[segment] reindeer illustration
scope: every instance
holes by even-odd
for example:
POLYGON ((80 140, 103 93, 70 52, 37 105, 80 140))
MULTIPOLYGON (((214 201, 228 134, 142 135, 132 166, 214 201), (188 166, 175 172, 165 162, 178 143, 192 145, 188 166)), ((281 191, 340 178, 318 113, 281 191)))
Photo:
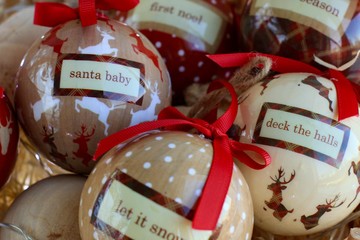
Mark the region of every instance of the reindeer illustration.
POLYGON ((305 229, 309 230, 310 229, 315 227, 320 223, 318 223, 320 218, 327 212, 329 212, 334 208, 336 208, 342 205, 345 201, 345 200, 336 205, 335 204, 339 199, 339 195, 340 194, 336 195, 334 199, 330 200, 327 200, 326 198, 326 204, 321 204, 316 207, 317 209, 317 211, 313 214, 308 216, 302 215, 301 217, 301 221, 304 225, 305 229))
POLYGON ((284 186, 289 183, 294 179, 295 175, 295 171, 292 173, 288 181, 286 181, 284 175, 285 175, 284 170, 281 166, 278 170, 278 176, 275 175, 275 178, 271 177, 270 178, 275 182, 267 186, 267 189, 272 190, 273 194, 269 202, 265 200, 265 204, 271 209, 274 210, 273 215, 276 218, 280 221, 288 214, 286 213, 292 213, 294 209, 288 210, 282 203, 283 199, 282 195, 282 191, 286 189, 287 187, 288 186, 284 186), (283 180, 280 179, 284 176, 283 180))
POLYGON ((59 26, 54 27, 45 37, 42 41, 43 46, 44 45, 47 45, 51 47, 53 47, 53 51, 56 53, 60 54, 61 49, 63 45, 68 39, 67 37, 65 40, 63 40, 57 37, 57 32, 62 29, 62 25, 57 25, 59 26))
POLYGON ((352 171, 357 178, 359 185, 356 191, 356 193, 354 199, 349 203, 347 207, 351 207, 350 206, 356 199, 360 191, 360 161, 356 163, 353 161, 352 160, 351 165, 348 170, 348 174, 350 177, 351 173, 351 168, 352 170, 352 171))
POLYGON ((135 53, 137 54, 141 53, 148 57, 153 63, 160 73, 161 81, 163 81, 162 71, 160 67, 159 60, 158 61, 159 56, 158 56, 152 51, 145 46, 139 34, 134 31, 129 36, 135 39, 136 40, 136 44, 131 44, 132 47, 135 53))
POLYGON ((134 112, 132 108, 130 112, 132 116, 130 126, 136 125, 142 122, 156 120, 157 118, 156 109, 156 105, 160 104, 161 102, 160 98, 159 97, 158 85, 159 84, 155 83, 154 88, 151 88, 151 84, 144 84, 148 87, 146 88, 151 91, 151 102, 149 106, 145 109, 139 110, 135 112, 134 112))
POLYGON ((39 121, 40 120, 43 113, 53 109, 53 113, 58 114, 59 114, 59 111, 60 101, 58 98, 54 98, 52 95, 53 81, 52 82, 51 72, 47 63, 43 63, 45 64, 42 64, 41 70, 37 71, 35 79, 37 79, 37 85, 39 86, 43 86, 43 94, 41 95, 41 99, 37 101, 33 104, 30 103, 30 107, 32 108, 33 112, 34 119, 35 121, 39 121))
POLYGON ((260 95, 263 95, 265 91, 268 86, 269 83, 273 80, 279 78, 279 76, 275 75, 276 76, 272 76, 265 79, 260 85, 260 87, 261 85, 263 89, 262 90, 260 93, 260 95))
POLYGON ((49 145, 50 147, 50 155, 54 157, 56 159, 58 159, 63 162, 66 163, 67 153, 63 154, 59 152, 55 143, 54 142, 55 138, 54 137, 54 129, 52 126, 50 131, 49 132, 45 126, 43 126, 43 131, 42 135, 44 136, 43 141, 45 143, 49 145))
POLYGON ((82 99, 76 99, 75 102, 75 109, 77 112, 81 112, 80 111, 79 105, 82 109, 86 109, 98 115, 98 119, 105 127, 104 133, 107 137, 108 133, 109 125, 107 122, 107 120, 111 111, 117 109, 123 109, 127 108, 125 103, 121 103, 116 105, 114 104, 110 107, 103 102, 93 97, 82 97, 82 99))
POLYGON ((12 133, 12 128, 10 128, 10 124, 12 123, 11 117, 9 120, 6 116, 6 124, 7 125, 3 126, 0 121, 0 137, 1 153, 2 155, 6 155, 7 153, 10 140, 10 136, 12 133))
POLYGON ((312 75, 310 76, 309 76, 303 80, 301 82, 314 88, 319 91, 319 95, 321 96, 327 100, 329 104, 329 109, 332 113, 333 111, 332 102, 329 97, 329 94, 332 89, 333 88, 328 88, 323 85, 317 80, 316 76, 312 75))
POLYGON ((109 43, 110 40, 114 40, 115 39, 114 37, 110 35, 110 32, 102 30, 101 30, 99 26, 96 26, 97 31, 101 33, 99 34, 103 37, 102 38, 101 42, 96 45, 83 48, 79 47, 78 50, 83 54, 89 54, 102 55, 106 54, 111 55, 115 57, 118 53, 118 49, 116 48, 112 48, 109 43))
POLYGON ((76 132, 75 134, 77 137, 72 141, 75 143, 79 145, 79 147, 77 151, 72 153, 76 156, 76 157, 82 159, 82 163, 86 166, 88 166, 88 163, 91 161, 92 157, 93 156, 88 153, 88 148, 87 143, 95 133, 95 127, 93 127, 91 133, 87 133, 87 128, 83 123, 81 126, 81 130, 80 132, 76 132))

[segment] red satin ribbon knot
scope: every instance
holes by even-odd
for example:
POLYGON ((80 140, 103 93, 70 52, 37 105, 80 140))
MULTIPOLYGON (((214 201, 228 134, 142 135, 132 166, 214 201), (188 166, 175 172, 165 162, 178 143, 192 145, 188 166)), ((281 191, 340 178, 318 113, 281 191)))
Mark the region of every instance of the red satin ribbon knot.
POLYGON ((200 119, 193 119, 186 116, 173 107, 168 107, 164 109, 159 113, 158 120, 149 122, 145 122, 122 130, 100 141, 97 149, 94 155, 94 159, 96 159, 117 145, 141 133, 156 129, 176 130, 195 129, 206 137, 212 139, 214 152, 212 162, 207 179, 203 188, 202 193, 197 206, 192 224, 192 228, 203 230, 211 230, 215 229, 217 223, 230 185, 234 163, 232 158, 235 158, 252 168, 257 169, 261 169, 270 164, 271 158, 269 154, 264 150, 254 145, 246 144, 229 139, 225 133, 232 125, 237 113, 237 96, 231 84, 225 81, 216 81, 212 84, 220 84, 228 89, 232 97, 232 101, 230 106, 224 114, 212 124, 200 119), (251 151, 260 155, 263 159, 263 165, 249 157, 244 151, 251 151))
POLYGON ((49 27, 53 27, 71 20, 80 19, 83 27, 89 26, 97 23, 97 19, 99 15, 96 10, 98 9, 103 10, 108 10, 112 9, 122 11, 128 11, 135 7, 139 2, 139 0, 79 0, 79 8, 72 8, 66 5, 61 3, 47 2, 35 2, 34 24, 49 27))
POLYGON ((295 60, 277 56, 267 54, 257 53, 233 53, 229 54, 223 54, 209 55, 207 56, 222 67, 234 67, 241 66, 250 61, 251 58, 258 56, 268 57, 273 61, 272 70, 281 73, 287 73, 306 72, 322 76, 327 77, 332 81, 335 86, 337 94, 338 114, 338 120, 340 121, 347 118, 359 115, 358 108, 358 99, 360 99, 358 88, 354 88, 352 84, 341 72, 331 69, 326 72, 325 73, 314 67, 305 63, 295 60))

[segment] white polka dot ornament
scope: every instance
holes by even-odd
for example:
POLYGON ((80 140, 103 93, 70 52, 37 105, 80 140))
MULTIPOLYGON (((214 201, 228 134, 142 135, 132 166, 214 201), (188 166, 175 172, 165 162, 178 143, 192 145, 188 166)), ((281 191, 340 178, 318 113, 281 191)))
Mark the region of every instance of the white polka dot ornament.
MULTIPOLYGON (((255 220, 255 225, 264 230, 274 234, 288 236, 306 235, 324 231, 340 222, 353 212, 360 202, 360 181, 359 176, 360 160, 360 120, 358 116, 358 105, 355 94, 349 82, 339 72, 329 71, 329 77, 325 77, 319 70, 309 73, 291 73, 281 74, 269 77, 247 90, 241 97, 238 116, 234 123, 244 130, 241 135, 240 142, 253 144, 262 148, 268 152, 272 158, 272 162, 267 168, 257 171, 252 170, 241 164, 240 168, 250 188, 254 204, 255 220)), ((282 61, 278 60, 275 64, 281 65, 282 61)))
MULTIPOLYGON (((240 143, 227 138, 227 134, 221 134, 215 123, 211 127, 203 121, 197 119, 192 121, 170 106, 159 113, 159 120, 140 124, 121 131, 101 141, 95 157, 106 152, 100 159, 94 170, 89 176, 82 193, 82 203, 79 217, 82 239, 180 239, 197 240, 220 239, 225 240, 251 239, 253 224, 253 208, 249 190, 244 178, 233 162, 231 153, 227 152, 222 153, 221 147, 229 148, 233 155, 235 146, 240 143), (149 130, 165 127, 195 127, 202 135, 186 131, 170 130, 149 130), (138 136, 129 140, 125 140, 134 135, 138 136), (124 140, 127 144, 117 145, 124 140), (209 138, 213 133, 215 138, 209 138), (144 132, 139 136, 139 132, 144 132)), ((268 162, 263 165, 253 162, 248 164, 260 168, 266 166, 268 162)), ((250 149, 267 157, 266 153, 261 149, 250 149)), ((236 96, 235 99, 235 113, 236 111, 236 96)))
MULTIPOLYGON (((99 140, 119 130, 141 122, 155 120, 160 110, 165 107, 170 105, 171 97, 171 83, 165 64, 156 49, 142 34, 126 25, 117 21, 103 17, 95 18, 95 24, 84 26, 82 20, 76 18, 66 21, 54 27, 34 43, 23 60, 17 76, 17 87, 15 91, 15 103, 18 115, 26 133, 36 148, 50 160, 66 170, 82 174, 89 174, 95 164, 91 159, 99 140)), ((36 16, 49 17, 53 16, 49 12, 56 3, 44 3, 36 3, 36 16)), ((64 14, 68 11, 76 11, 68 7, 61 7, 67 9, 64 14)), ((127 1, 121 1, 121 5, 127 1)))

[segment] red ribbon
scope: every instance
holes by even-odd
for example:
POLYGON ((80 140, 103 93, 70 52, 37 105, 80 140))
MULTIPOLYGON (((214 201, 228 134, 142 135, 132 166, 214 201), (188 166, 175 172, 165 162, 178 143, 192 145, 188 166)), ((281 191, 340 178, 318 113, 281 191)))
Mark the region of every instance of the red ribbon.
POLYGON ((79 0, 79 8, 72 8, 66 5, 61 3, 47 2, 35 2, 34 24, 44 26, 50 27, 54 27, 60 24, 71 20, 80 19, 83 27, 89 26, 97 23, 98 14, 96 9, 104 10, 108 10, 113 9, 121 11, 128 11, 135 7, 139 2, 139 0, 96 0, 79 0))
POLYGON ((200 119, 196 119, 188 118, 173 107, 168 107, 164 109, 159 113, 158 120, 149 122, 145 122, 122 130, 100 141, 97 149, 94 155, 94 160, 115 146, 141 133, 160 128, 171 130, 182 130, 191 128, 195 128, 206 137, 213 140, 213 148, 214 150, 212 164, 200 198, 197 206, 192 224, 192 228, 203 230, 214 230, 217 224, 231 180, 233 168, 233 157, 254 169, 261 169, 270 164, 271 159, 269 154, 264 150, 254 145, 242 143, 229 139, 226 133, 233 123, 237 114, 237 96, 231 84, 225 81, 216 81, 212 84, 221 84, 228 89, 232 97, 232 101, 226 112, 212 124, 200 119), (251 151, 260 155, 264 159, 264 164, 261 164, 249 157, 244 151, 251 151))
POLYGON ((331 69, 324 73, 316 68, 312 66, 302 62, 282 57, 267 54, 257 53, 233 53, 229 54, 225 54, 209 55, 207 56, 222 67, 232 67, 241 66, 248 62, 252 58, 257 56, 261 56, 270 58, 273 62, 272 69, 273 70, 280 73, 285 73, 306 72, 318 75, 322 75, 328 77, 332 81, 335 86, 337 94, 338 112, 338 120, 340 121, 347 118, 359 115, 358 108, 358 100, 360 97, 357 93, 356 89, 354 89, 351 83, 341 72, 331 69))

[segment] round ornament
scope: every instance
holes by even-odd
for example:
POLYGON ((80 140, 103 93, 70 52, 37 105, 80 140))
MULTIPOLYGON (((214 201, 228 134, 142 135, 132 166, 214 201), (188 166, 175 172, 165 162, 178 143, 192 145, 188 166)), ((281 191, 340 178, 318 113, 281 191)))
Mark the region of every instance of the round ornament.
POLYGON ((90 174, 82 192, 79 223, 82 239, 197 239, 251 239, 253 223, 253 209, 249 189, 240 171, 234 165, 231 183, 216 227, 213 231, 192 229, 192 218, 205 182, 207 178, 213 155, 212 142, 196 134, 176 131, 151 131, 129 141, 125 144, 118 145, 105 154, 90 174))
POLYGON ((288 236, 307 235, 323 231, 337 224, 347 217, 358 205, 360 201, 359 158, 360 160, 359 144, 360 130, 359 117, 354 116, 340 121, 336 120, 338 116, 338 99, 333 82, 326 78, 308 73, 288 73, 270 77, 248 89, 242 96, 239 107, 240 114, 235 122, 243 131, 239 141, 246 143, 250 142, 261 147, 269 153, 272 158, 272 162, 268 167, 258 171, 254 171, 239 164, 241 170, 249 186, 254 204, 255 220, 255 225, 268 232, 279 235, 288 236))
POLYGON ((232 5, 229 1, 212 1, 208 0, 190 1, 163 0, 161 1, 149 0, 147 1, 142 1, 131 11, 124 13, 120 13, 117 18, 142 32, 156 47, 164 59, 170 74, 173 88, 173 105, 177 105, 184 104, 184 90, 193 83, 202 83, 209 82, 217 77, 224 77, 229 78, 231 74, 230 70, 225 71, 205 56, 208 54, 234 52, 236 43, 235 42, 232 5))
POLYGON ((0 189, 8 180, 14 168, 16 163, 18 150, 19 132, 18 122, 10 102, 8 98, 5 94, 3 88, 0 88, 0 151, 0 189))
MULTIPOLYGON (((254 51, 292 58, 308 63, 315 64, 324 62, 336 68, 343 66, 356 59, 360 44, 360 35, 357 29, 360 24, 360 1, 354 1, 350 0, 342 1, 331 1, 327 0, 317 1, 286 1, 286 3, 275 1, 248 0, 245 10, 236 15, 237 20, 238 46, 245 51, 254 51)), ((345 72, 347 76, 359 69, 352 69, 345 72)), ((358 77, 352 76, 351 80, 360 81, 358 77)))
MULTIPOLYGON (((8 210, 2 222, 11 224, 19 228, 32 239, 69 239, 80 240, 78 221, 78 217, 80 197, 86 178, 81 176, 69 174, 53 176, 43 179, 31 186, 17 197, 8 210)), ((24 237, 12 231, 2 228, 0 231, 0 239, 24 240, 24 237)))
POLYGON ((72 20, 51 29, 28 50, 17 75, 17 87, 15 93, 15 103, 18 115, 26 133, 39 151, 52 161, 66 170, 78 173, 88 174, 96 163, 90 160, 99 140, 121 129, 146 121, 155 120, 159 111, 170 104, 171 96, 171 84, 166 67, 155 47, 140 33, 126 25, 117 21, 108 19, 98 19, 97 24, 86 27, 82 27, 80 20, 72 20))

